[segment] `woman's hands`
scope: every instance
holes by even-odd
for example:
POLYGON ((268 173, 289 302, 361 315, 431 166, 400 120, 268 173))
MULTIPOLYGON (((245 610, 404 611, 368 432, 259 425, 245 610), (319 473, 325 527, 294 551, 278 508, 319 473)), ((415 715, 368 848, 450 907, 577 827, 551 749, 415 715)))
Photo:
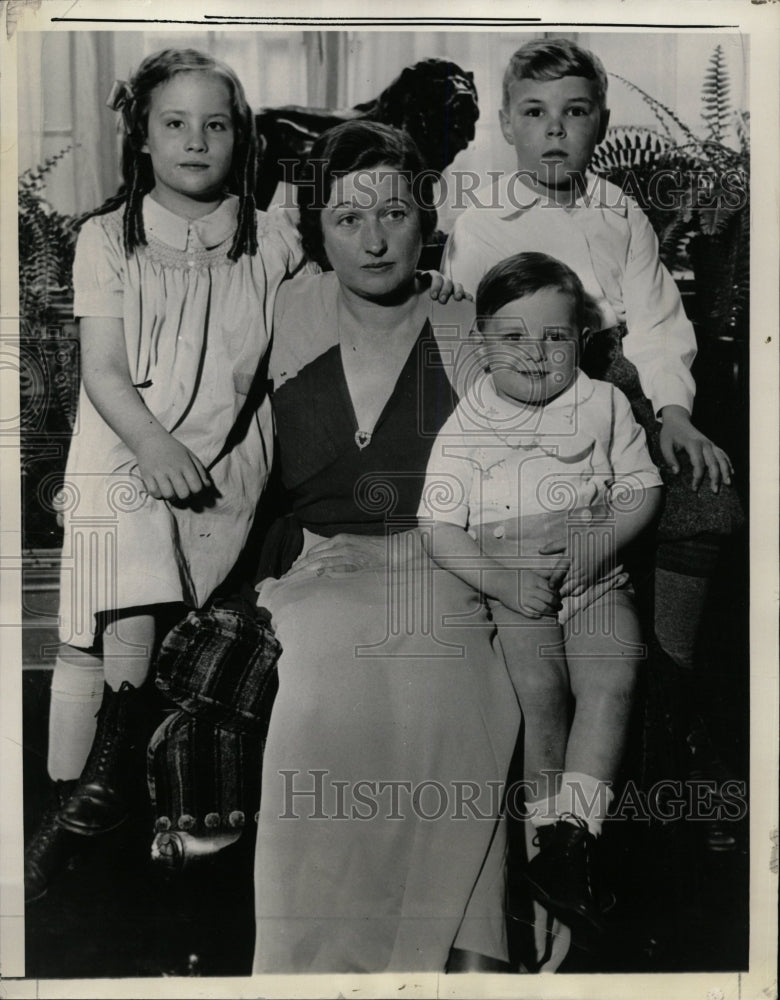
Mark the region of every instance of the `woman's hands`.
POLYGON ((682 406, 670 405, 661 409, 662 425, 660 436, 660 446, 664 458, 674 474, 679 474, 680 469, 677 459, 677 452, 687 452, 692 466, 692 489, 697 492, 706 471, 713 492, 718 493, 721 481, 730 486, 733 469, 729 458, 724 451, 714 444, 692 424, 688 412, 682 406))
POLYGON ((473 296, 465 290, 460 282, 455 282, 438 271, 433 270, 429 271, 417 271, 417 277, 423 286, 430 285, 429 292, 431 298, 445 304, 451 298, 460 301, 464 299, 468 301, 473 301, 473 296))
POLYGON ((313 545, 295 564, 285 575, 285 579, 304 574, 333 577, 337 577, 368 568, 374 568, 386 565, 389 541, 385 536, 359 536, 343 533, 313 545))
POLYGON ((157 499, 184 501, 200 493, 212 485, 211 478, 198 457, 166 431, 161 429, 146 438, 137 448, 136 453, 140 475, 149 494, 157 499))

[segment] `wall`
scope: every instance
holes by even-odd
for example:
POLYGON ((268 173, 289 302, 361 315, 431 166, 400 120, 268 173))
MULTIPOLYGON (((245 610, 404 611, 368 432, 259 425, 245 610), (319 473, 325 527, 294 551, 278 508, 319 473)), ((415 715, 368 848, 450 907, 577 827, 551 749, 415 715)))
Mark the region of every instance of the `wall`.
MULTIPOLYGON (((103 105, 114 77, 126 78, 144 55, 170 44, 206 49, 233 66, 243 81, 251 105, 259 107, 293 103, 350 106, 376 96, 406 65, 430 56, 448 57, 474 72, 481 110, 475 142, 456 159, 455 167, 466 170, 512 169, 513 153, 500 134, 498 117, 503 69, 515 48, 538 33, 455 31, 444 32, 249 32, 170 33, 156 32, 61 32, 20 34, 20 123, 20 171, 76 141, 80 149, 60 164, 51 176, 49 199, 61 212, 85 211, 114 191, 118 178, 116 115, 103 105)), ((672 108, 695 129, 700 128, 700 92, 706 66, 716 44, 723 46, 732 84, 731 95, 733 107, 747 108, 747 42, 738 34, 644 32, 640 33, 614 32, 568 34, 600 56, 609 71, 627 77, 672 108)), ((611 79, 609 98, 613 125, 656 125, 651 110, 619 81, 611 79)), ((445 230, 455 213, 446 209, 439 214, 445 230)))

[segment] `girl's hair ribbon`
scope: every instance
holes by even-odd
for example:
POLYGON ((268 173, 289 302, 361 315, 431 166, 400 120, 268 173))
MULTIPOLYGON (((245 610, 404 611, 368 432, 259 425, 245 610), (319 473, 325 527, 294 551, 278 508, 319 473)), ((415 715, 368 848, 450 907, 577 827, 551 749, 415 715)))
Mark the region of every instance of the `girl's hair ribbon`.
POLYGON ((108 107, 115 111, 121 111, 127 132, 131 132, 132 124, 130 112, 133 101, 135 96, 129 83, 123 80, 116 80, 112 87, 106 103, 108 107))

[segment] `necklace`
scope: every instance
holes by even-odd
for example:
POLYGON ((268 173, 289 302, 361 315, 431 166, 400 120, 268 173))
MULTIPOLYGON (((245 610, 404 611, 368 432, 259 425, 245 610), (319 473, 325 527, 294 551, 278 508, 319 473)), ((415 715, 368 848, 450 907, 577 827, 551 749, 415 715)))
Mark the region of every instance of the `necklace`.
POLYGON ((357 430, 354 436, 356 444, 361 451, 371 443, 372 437, 372 432, 368 431, 357 430))

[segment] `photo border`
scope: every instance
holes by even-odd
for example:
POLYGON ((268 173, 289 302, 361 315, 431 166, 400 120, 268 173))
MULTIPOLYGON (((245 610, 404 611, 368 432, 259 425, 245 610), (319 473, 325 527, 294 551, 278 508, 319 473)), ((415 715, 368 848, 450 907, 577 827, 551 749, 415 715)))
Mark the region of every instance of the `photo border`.
POLYGON ((582 6, 563 0, 516 3, 521 16, 510 19, 501 0, 480 4, 480 17, 472 17, 473 5, 457 0, 445 4, 422 0, 370 4, 374 21, 367 25, 365 0, 330 4, 334 14, 323 19, 321 3, 296 1, 295 15, 268 0, 263 3, 214 0, 199 5, 204 15, 193 15, 193 0, 148 3, 123 0, 50 0, 3 4, 0 14, 0 335, 3 357, 0 373, 0 429, 7 430, 0 443, 2 534, 0 561, 0 653, 0 773, 3 778, 0 835, 0 997, 336 997, 497 997, 582 998, 671 997, 729 1000, 776 997, 777 895, 778 652, 777 648, 778 520, 778 234, 776 211, 780 201, 778 124, 780 4, 722 0, 648 3, 602 0, 582 6), (7 37, 12 15, 19 17, 14 31, 143 30, 159 7, 160 30, 176 31, 176 20, 196 21, 206 30, 320 29, 325 30, 497 30, 509 26, 522 30, 739 30, 750 35, 751 187, 763 196, 752 200, 750 372, 751 427, 750 446, 750 514, 751 596, 750 619, 751 739, 750 949, 747 973, 593 975, 543 975, 519 980, 513 975, 311 976, 94 980, 24 980, 19 960, 23 939, 21 735, 21 527, 18 438, 13 432, 14 415, 18 410, 18 365, 14 368, 14 341, 18 334, 18 255, 16 243, 17 34, 7 37))

